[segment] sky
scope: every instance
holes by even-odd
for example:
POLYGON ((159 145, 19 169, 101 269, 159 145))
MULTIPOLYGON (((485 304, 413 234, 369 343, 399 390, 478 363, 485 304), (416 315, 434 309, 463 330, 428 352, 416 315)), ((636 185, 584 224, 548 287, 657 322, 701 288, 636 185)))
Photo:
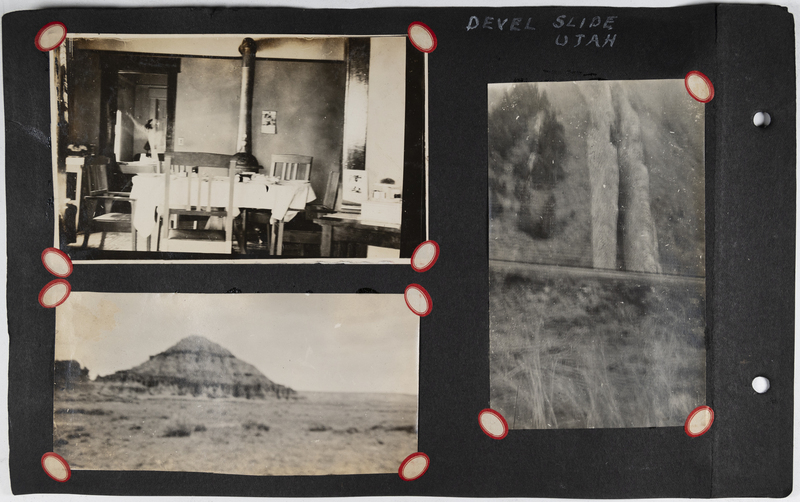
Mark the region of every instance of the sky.
POLYGON ((73 292, 67 301, 56 309, 56 360, 76 360, 90 370, 90 378, 132 368, 169 348, 185 337, 197 334, 226 348, 238 358, 255 366, 270 380, 300 391, 339 392, 370 392, 418 394, 418 359, 419 318, 407 308, 402 294, 180 294, 73 292))

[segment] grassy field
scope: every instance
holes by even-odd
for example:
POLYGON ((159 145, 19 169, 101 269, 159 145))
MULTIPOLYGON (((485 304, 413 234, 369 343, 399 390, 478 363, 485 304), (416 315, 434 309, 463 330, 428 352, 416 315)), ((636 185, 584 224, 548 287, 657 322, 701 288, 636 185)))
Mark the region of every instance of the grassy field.
POLYGON ((490 270, 490 335, 491 407, 504 415, 511 429, 653 427, 682 425, 691 410, 705 402, 704 281, 637 274, 625 279, 618 273, 605 273, 587 270, 492 263, 490 270))
POLYGON ((54 450, 68 461, 72 469, 188 471, 254 475, 300 475, 394 473, 406 456, 417 451, 416 417, 417 405, 416 396, 392 394, 303 393, 303 399, 291 400, 282 399, 252 400, 245 399, 168 396, 141 397, 118 394, 100 383, 80 384, 75 390, 56 392, 54 402, 54 450))

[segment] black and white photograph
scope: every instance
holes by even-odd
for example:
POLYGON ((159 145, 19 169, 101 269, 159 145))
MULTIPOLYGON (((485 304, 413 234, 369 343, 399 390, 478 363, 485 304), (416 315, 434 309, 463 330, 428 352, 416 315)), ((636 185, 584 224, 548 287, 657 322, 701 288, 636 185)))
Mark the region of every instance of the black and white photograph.
POLYGON ((72 470, 147 471, 181 471, 252 475, 315 475, 396 473, 403 460, 417 449, 419 318, 408 309, 401 294, 170 294, 73 292, 68 301, 57 308, 54 368, 53 451, 65 458, 72 470))
POLYGON ((490 306, 490 405, 503 415, 511 429, 661 427, 682 425, 693 408, 705 404, 706 369, 705 310, 705 106, 691 97, 682 79, 670 80, 603 81, 489 84, 488 94, 490 306))
POLYGON ((407 102, 406 94, 422 92, 422 61, 405 36, 345 37, 341 36, 211 35, 71 35, 51 54, 51 92, 55 218, 55 246, 77 261, 85 260, 284 259, 354 258, 400 260, 425 239, 424 154, 406 144, 422 145, 424 101, 417 99, 407 102), (352 205, 343 194, 344 170, 360 171, 365 183, 364 200, 352 205), (390 199, 371 196, 371 187, 390 187, 401 196, 390 199), (404 215, 412 222, 400 239, 404 215))

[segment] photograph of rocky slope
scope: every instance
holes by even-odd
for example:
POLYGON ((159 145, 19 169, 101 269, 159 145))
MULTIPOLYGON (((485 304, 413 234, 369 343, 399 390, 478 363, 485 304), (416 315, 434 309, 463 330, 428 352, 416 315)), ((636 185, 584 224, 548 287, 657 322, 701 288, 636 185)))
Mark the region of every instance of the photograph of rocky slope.
POLYGON ((489 84, 488 164, 489 174, 490 332, 491 406, 504 415, 512 429, 680 426, 695 407, 705 403, 705 224, 704 105, 688 95, 682 79, 672 80, 489 84))
POLYGON ((73 469, 187 471, 258 475, 366 474, 395 472, 405 457, 417 450, 418 338, 419 319, 407 309, 402 295, 241 295, 111 294, 73 292, 69 301, 56 308, 57 330, 54 369, 53 450, 65 458, 73 469))

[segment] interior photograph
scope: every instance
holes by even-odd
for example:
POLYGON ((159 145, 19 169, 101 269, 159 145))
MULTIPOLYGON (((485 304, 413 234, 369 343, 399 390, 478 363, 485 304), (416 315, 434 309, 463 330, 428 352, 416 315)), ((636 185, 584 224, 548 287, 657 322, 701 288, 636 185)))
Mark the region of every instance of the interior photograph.
POLYGON ((423 59, 404 36, 347 37, 290 37, 243 35, 188 36, 152 35, 73 35, 54 54, 52 61, 54 164, 56 212, 55 245, 74 259, 181 259, 204 255, 255 258, 406 258, 424 238, 425 205, 423 133, 423 59))

